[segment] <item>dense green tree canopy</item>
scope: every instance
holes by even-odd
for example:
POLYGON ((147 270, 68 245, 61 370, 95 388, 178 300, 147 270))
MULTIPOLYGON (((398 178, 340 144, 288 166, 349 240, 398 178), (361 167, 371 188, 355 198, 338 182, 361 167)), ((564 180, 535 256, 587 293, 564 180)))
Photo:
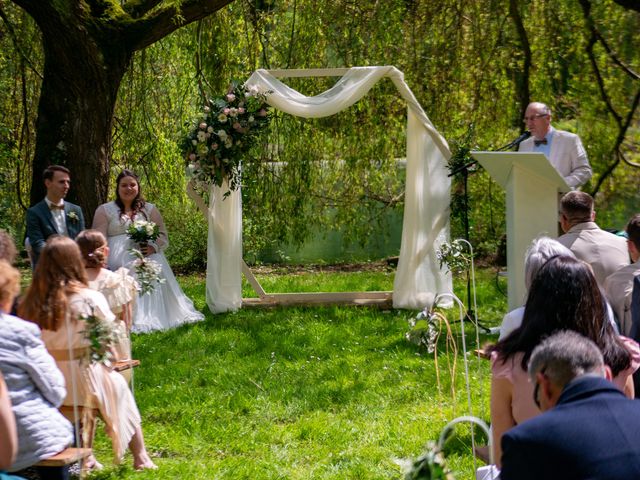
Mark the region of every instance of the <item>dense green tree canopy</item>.
MULTIPOLYGON (((174 14, 164 27, 176 31, 149 41, 126 45, 130 55, 117 94, 105 150, 81 158, 73 173, 80 178, 83 167, 100 156, 112 170, 127 166, 142 172, 147 196, 159 203, 171 221, 202 244, 204 227, 200 219, 185 222, 183 218, 197 215, 194 208, 184 197, 184 164, 177 145, 200 107, 202 95, 224 94, 231 79, 245 79, 255 68, 309 68, 392 64, 399 68, 433 122, 455 148, 494 148, 504 144, 521 132, 523 110, 531 99, 551 105, 556 126, 579 133, 587 148, 595 176, 585 189, 598 195, 599 218, 604 225, 621 228, 630 214, 638 209, 638 111, 640 95, 640 18, 636 2, 573 0, 473 0, 394 0, 384 1, 251 0, 234 2, 190 25, 174 14)), ((302 241, 313 227, 342 225, 350 237, 366 241, 377 222, 385 223, 388 212, 402 207, 404 142, 404 106, 396 99, 392 85, 381 84, 365 99, 346 112, 329 119, 303 121, 278 114, 262 144, 245 160, 244 203, 246 245, 253 251, 273 241, 302 241)), ((46 38, 29 17, 11 3, 0 1, 0 104, 0 168, 13 187, 2 195, 14 207, 6 215, 20 216, 16 194, 26 206, 34 160, 41 156, 35 131, 39 121, 36 106, 46 62, 46 38)), ((502 193, 482 171, 470 177, 473 237, 491 250, 504 228, 502 193)), ((296 79, 288 83, 303 92, 314 95, 331 85, 332 79, 296 79)), ((150 7, 148 15, 198 2, 137 2, 150 7)), ((135 18, 136 8, 117 8, 124 26, 135 18)), ((86 126, 74 134, 89 139, 98 127, 86 126)), ((459 234, 459 224, 454 222, 454 235, 459 234)), ((189 242, 184 251, 198 248, 189 242)), ((46 151, 56 151, 51 140, 46 151)))

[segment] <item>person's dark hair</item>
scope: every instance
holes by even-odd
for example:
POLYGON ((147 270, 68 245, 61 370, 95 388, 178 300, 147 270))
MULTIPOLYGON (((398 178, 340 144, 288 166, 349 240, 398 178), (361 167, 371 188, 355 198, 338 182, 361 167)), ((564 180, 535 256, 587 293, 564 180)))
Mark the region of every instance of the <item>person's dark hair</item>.
POLYGON ((550 259, 539 271, 533 281, 529 291, 521 326, 504 339, 489 348, 490 352, 496 351, 504 363, 519 352, 524 354, 521 365, 526 372, 531 352, 543 339, 559 330, 572 330, 594 341, 602 353, 606 363, 611 369, 614 376, 629 367, 631 363, 631 356, 614 330, 606 313, 606 301, 601 293, 590 267, 582 261, 567 256, 559 256, 550 259))
POLYGON ((146 214, 144 212, 145 201, 142 195, 140 183, 139 178, 132 170, 125 169, 116 177, 116 197, 115 204, 119 207, 121 215, 125 213, 125 208, 123 203, 119 195, 119 185, 121 180, 126 177, 130 177, 134 179, 138 185, 138 194, 132 203, 132 215, 135 215, 137 213, 142 213, 146 218, 146 214))
POLYGON ((0 228, 0 259, 5 261, 12 265, 15 261, 17 254, 16 246, 13 239, 11 235, 4 230, 0 228))
POLYGON ((70 176, 70 170, 67 168, 63 166, 59 165, 49 165, 43 172, 43 180, 52 180, 55 172, 57 171, 60 172, 65 173, 70 176))
POLYGON ((594 342, 580 334, 569 330, 564 330, 544 339, 533 351, 530 359, 528 371, 530 379, 535 382, 536 374, 544 369, 544 373, 556 386, 563 387, 577 377, 589 374, 598 374, 603 375, 604 360, 601 352, 594 342))
POLYGON ((106 260, 105 247, 107 246, 107 242, 103 234, 99 230, 88 229, 79 233, 75 240, 79 247, 84 262, 85 268, 101 268, 105 266, 106 260))
POLYGON ((628 238, 635 246, 640 251, 640 214, 635 214, 629 221, 626 227, 626 231, 628 238))
POLYGON ((594 202, 592 197, 585 192, 579 191, 571 191, 564 195, 561 200, 561 212, 572 225, 591 221, 591 217, 593 210, 594 202))

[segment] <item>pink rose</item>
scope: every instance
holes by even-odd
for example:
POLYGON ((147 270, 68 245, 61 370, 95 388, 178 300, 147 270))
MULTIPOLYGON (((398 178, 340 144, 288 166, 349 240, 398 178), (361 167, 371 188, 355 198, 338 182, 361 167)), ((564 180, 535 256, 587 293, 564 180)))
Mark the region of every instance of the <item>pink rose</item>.
POLYGON ((234 101, 236 97, 235 96, 233 93, 230 93, 226 95, 226 98, 229 103, 230 102, 234 101))
POLYGON ((192 162, 193 161, 196 159, 196 155, 195 153, 191 153, 189 156, 189 158, 192 162))
POLYGON ((200 129, 205 130, 207 128, 207 124, 205 122, 201 122, 203 123, 200 123, 199 127, 200 129))
POLYGON ((267 116, 268 112, 264 109, 261 109, 260 111, 259 109, 258 116, 264 117, 267 116))
POLYGON ((238 113, 241 114, 245 113, 245 109, 241 107, 237 109, 238 113))
POLYGON ((233 128, 237 130, 240 130, 242 127, 240 123, 237 122, 233 124, 233 128))

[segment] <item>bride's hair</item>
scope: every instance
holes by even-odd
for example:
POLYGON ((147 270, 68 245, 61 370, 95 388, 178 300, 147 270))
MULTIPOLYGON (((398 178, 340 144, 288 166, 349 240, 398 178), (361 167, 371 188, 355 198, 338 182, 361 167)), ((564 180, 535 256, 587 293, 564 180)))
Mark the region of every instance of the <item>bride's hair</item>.
POLYGON ((116 177, 116 197, 115 204, 119 207, 121 216, 125 213, 125 208, 123 203, 119 195, 119 185, 121 180, 126 177, 130 177, 134 179, 138 186, 138 193, 133 201, 131 206, 132 210, 132 216, 135 216, 136 213, 142 213, 146 218, 146 214, 144 212, 145 201, 142 195, 140 183, 139 178, 132 170, 125 169, 116 177))
POLYGON ((32 321, 43 329, 56 331, 65 319, 68 307, 68 295, 78 291, 87 285, 87 279, 79 247, 74 241, 67 237, 55 235, 49 238, 41 253, 33 275, 32 283, 18 307, 18 315, 22 318, 32 321))
POLYGON ((79 247, 86 268, 101 268, 105 266, 107 260, 104 248, 106 247, 107 242, 104 236, 99 230, 89 229, 79 233, 75 240, 79 247))

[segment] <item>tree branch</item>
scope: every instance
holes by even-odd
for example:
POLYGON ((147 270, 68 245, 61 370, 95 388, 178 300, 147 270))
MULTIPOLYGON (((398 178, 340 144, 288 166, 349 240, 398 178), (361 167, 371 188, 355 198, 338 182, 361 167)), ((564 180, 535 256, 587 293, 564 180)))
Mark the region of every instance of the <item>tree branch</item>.
POLYGON ((18 41, 18 38, 13 27, 5 13, 2 7, 4 6, 0 2, 0 17, 4 22, 11 38, 17 51, 24 62, 26 62, 35 74, 42 80, 43 78, 42 74, 40 73, 30 60, 28 56, 24 53, 18 41))
POLYGON ((140 18, 142 17, 162 2, 162 0, 139 0, 137 1, 129 1, 125 3, 122 7, 126 13, 130 15, 133 18, 140 18))
POLYGON ((594 54, 594 47, 598 40, 597 30, 590 14, 591 6, 589 0, 579 0, 579 2, 582 7, 586 23, 590 33, 590 37, 586 49, 591 64, 595 74, 597 83, 602 99, 610 113, 614 118, 619 128, 622 128, 622 118, 615 109, 612 104, 606 91, 603 79, 594 54))
POLYGON ((137 51, 145 48, 165 37, 174 31, 192 22, 205 18, 210 15, 221 9, 234 0, 190 0, 182 3, 178 9, 174 6, 161 9, 145 18, 135 21, 132 25, 123 27, 123 32, 128 38, 131 51, 137 51))
POLYGON ((617 137, 615 145, 613 148, 613 153, 615 157, 615 160, 600 177, 591 195, 595 196, 601 187, 605 180, 609 177, 620 162, 621 159, 632 166, 637 166, 632 163, 627 161, 625 157, 620 150, 621 146, 624 141, 627 131, 633 120, 636 111, 640 102, 640 90, 638 90, 634 98, 631 108, 628 113, 625 123, 621 127, 617 137))
POLYGON ((513 20, 521 45, 524 56, 522 71, 522 75, 516 82, 517 95, 520 102, 521 114, 522 119, 525 115, 526 109, 529 103, 530 99, 529 80, 532 61, 532 54, 529 40, 518 6, 520 2, 516 0, 509 0, 509 15, 513 20))
POLYGON ((626 9, 635 10, 635 11, 640 12, 640 1, 638 0, 615 0, 613 1, 626 9))

